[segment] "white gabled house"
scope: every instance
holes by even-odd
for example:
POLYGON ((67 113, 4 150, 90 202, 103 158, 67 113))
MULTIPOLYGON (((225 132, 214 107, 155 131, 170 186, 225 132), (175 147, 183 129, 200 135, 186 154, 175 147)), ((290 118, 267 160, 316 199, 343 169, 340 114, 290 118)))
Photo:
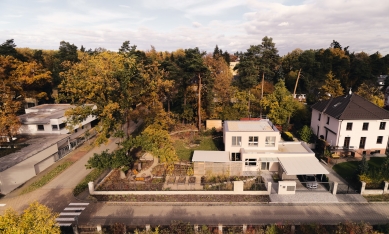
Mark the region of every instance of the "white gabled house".
POLYGON ((263 119, 258 121, 225 121, 223 127, 223 138, 225 149, 224 151, 195 151, 193 155, 194 169, 195 174, 202 175, 211 172, 215 174, 222 173, 227 173, 231 175, 239 175, 254 176, 261 172, 268 172, 277 173, 282 179, 291 176, 310 174, 328 174, 328 171, 321 165, 311 149, 303 142, 286 142, 282 141, 280 133, 276 127, 268 119, 263 119))
POLYGON ((311 128, 316 136, 325 140, 334 149, 350 151, 357 157, 366 154, 378 153, 383 154, 388 146, 389 128, 389 111, 383 109, 356 94, 354 93, 319 102, 312 105, 311 128))

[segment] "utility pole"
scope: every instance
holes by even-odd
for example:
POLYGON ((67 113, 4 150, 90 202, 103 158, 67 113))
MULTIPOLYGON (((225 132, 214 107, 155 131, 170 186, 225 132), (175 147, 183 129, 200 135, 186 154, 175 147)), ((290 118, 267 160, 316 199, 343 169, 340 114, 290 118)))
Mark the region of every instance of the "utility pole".
MULTIPOLYGON (((293 99, 295 96, 297 87, 299 79, 301 72, 302 69, 300 67, 298 74, 295 85, 293 95, 293 99)), ((288 117, 288 125, 290 122, 290 114, 288 117)))

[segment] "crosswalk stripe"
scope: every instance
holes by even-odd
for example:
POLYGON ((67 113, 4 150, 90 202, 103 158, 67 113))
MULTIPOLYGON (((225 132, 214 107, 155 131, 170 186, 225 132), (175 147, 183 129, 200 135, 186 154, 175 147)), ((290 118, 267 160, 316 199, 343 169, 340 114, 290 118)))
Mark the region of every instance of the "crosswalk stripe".
POLYGON ((68 210, 83 210, 86 208, 84 207, 68 207, 64 209, 65 211, 68 210))
POLYGON ((62 212, 58 215, 63 216, 76 216, 81 214, 81 212, 62 212))
POLYGON ((69 206, 85 206, 89 205, 89 203, 70 203, 69 206))
POLYGON ((66 221, 64 222, 69 221, 75 221, 75 218, 56 218, 56 219, 57 222, 66 221))
POLYGON ((71 223, 60 223, 57 225, 62 226, 70 226, 73 224, 71 223))
POLYGON ((2 207, 6 205, 7 204, 0 204, 0 207, 2 207))

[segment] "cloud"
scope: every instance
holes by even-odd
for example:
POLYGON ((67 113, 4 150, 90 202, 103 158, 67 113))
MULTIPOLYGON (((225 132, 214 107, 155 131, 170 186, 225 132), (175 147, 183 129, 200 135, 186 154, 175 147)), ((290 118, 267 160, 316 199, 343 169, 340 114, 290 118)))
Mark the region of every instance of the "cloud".
POLYGON ((279 26, 288 26, 290 24, 287 22, 283 22, 279 24, 277 25, 279 26))
POLYGON ((201 24, 197 22, 194 22, 192 23, 193 27, 198 28, 202 26, 201 24))

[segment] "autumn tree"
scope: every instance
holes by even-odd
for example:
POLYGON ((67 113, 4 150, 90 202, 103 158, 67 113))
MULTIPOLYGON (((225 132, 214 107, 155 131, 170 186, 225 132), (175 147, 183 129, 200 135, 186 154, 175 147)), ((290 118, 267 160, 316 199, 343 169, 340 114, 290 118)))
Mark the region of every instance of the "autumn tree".
POLYGON ((337 79, 335 77, 332 72, 329 72, 326 77, 328 77, 327 78, 321 88, 321 95, 322 99, 326 100, 330 98, 331 97, 337 97, 343 95, 344 90, 341 85, 340 81, 337 79))
POLYGON ((286 123, 289 116, 293 116, 297 106, 297 101, 294 100, 291 94, 287 89, 283 80, 280 80, 274 87, 274 92, 264 97, 261 101, 261 103, 267 113, 267 117, 275 124, 282 125, 286 123))
POLYGON ((53 234, 57 234, 61 233, 60 228, 56 221, 56 217, 58 217, 58 214, 53 213, 49 208, 37 202, 34 202, 29 205, 29 207, 23 211, 23 213, 19 215, 17 212, 12 209, 7 209, 4 214, 0 218, 0 233, 8 234, 21 233, 32 233, 53 234))
POLYGON ((355 92, 359 95, 371 102, 380 107, 383 107, 384 105, 384 95, 380 88, 370 84, 370 85, 366 83, 362 83, 358 88, 359 89, 355 92))
POLYGON ((67 111, 66 115, 77 124, 91 114, 97 116, 100 120, 98 129, 99 135, 96 142, 100 144, 107 141, 111 134, 121 131, 123 124, 129 120, 129 106, 135 103, 135 99, 144 92, 142 88, 138 86, 140 77, 134 75, 136 68, 135 59, 126 57, 121 54, 110 52, 103 52, 92 56, 85 54, 78 63, 73 64, 69 64, 70 68, 65 72, 61 73, 63 80, 59 87, 62 93, 59 99, 79 106, 77 108, 67 111), (94 104, 97 108, 92 110, 91 107, 83 104, 94 104))

